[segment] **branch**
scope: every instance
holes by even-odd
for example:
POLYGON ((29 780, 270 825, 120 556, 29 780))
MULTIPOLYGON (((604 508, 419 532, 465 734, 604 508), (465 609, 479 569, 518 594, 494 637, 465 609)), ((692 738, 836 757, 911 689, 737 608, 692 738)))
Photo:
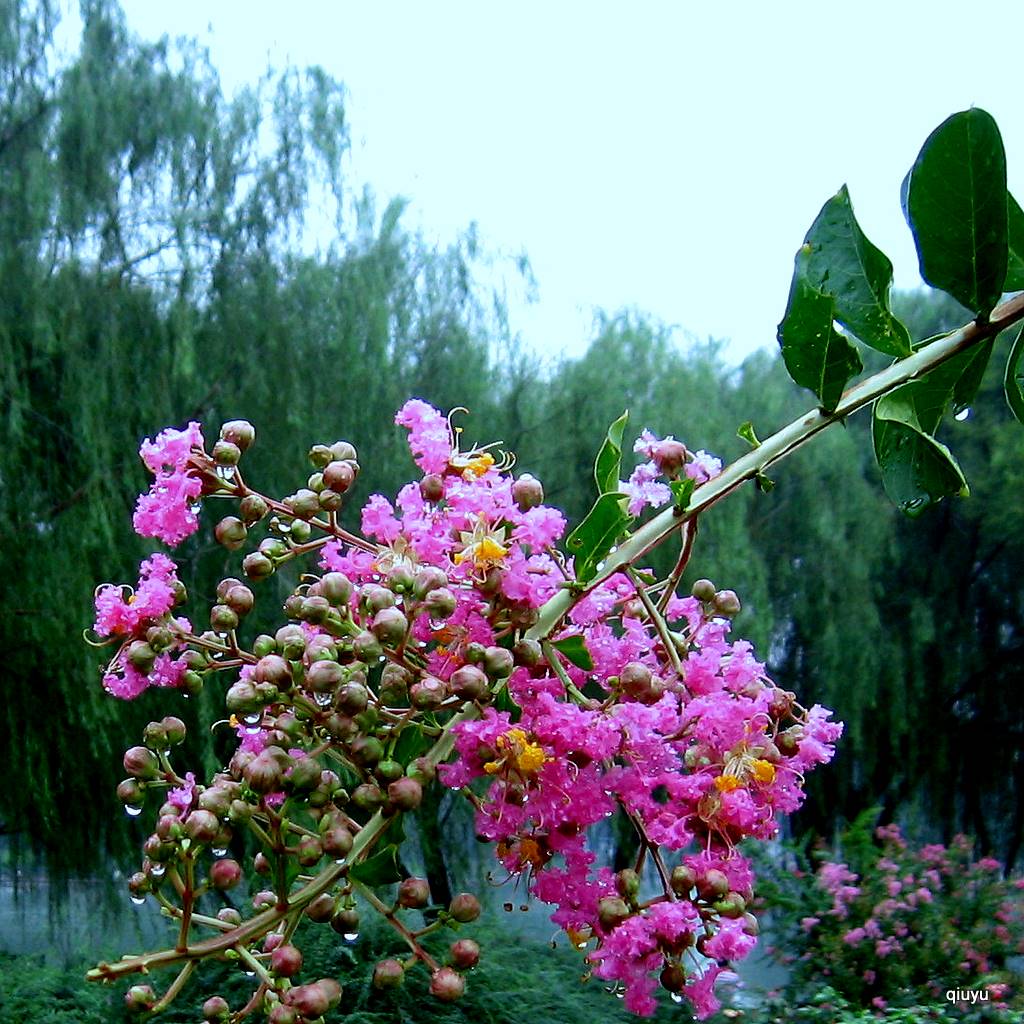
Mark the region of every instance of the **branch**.
POLYGON ((819 408, 799 417, 727 467, 716 477, 695 489, 681 517, 673 507, 666 508, 619 545, 616 552, 606 557, 603 569, 583 587, 560 591, 541 608, 538 620, 526 635, 532 639, 543 639, 587 592, 641 557, 679 527, 681 519, 688 521, 739 486, 790 454, 816 434, 904 384, 921 377, 960 353, 977 345, 1024 318, 1024 292, 996 308, 987 323, 972 322, 946 337, 937 340, 847 390, 833 413, 819 408))

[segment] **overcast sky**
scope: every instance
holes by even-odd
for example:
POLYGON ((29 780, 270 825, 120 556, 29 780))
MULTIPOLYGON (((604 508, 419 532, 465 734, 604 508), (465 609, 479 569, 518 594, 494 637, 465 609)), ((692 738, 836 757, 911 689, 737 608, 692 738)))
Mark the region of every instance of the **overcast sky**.
POLYGON ((914 248, 899 207, 899 184, 928 133, 950 113, 976 104, 996 116, 1006 143, 1011 188, 1024 199, 1024 128, 1019 53, 1024 7, 1018 0, 835 3, 639 2, 331 2, 263 0, 123 0, 130 26, 143 37, 190 35, 208 46, 227 92, 256 79, 269 63, 319 64, 347 85, 353 147, 349 176, 372 186, 382 201, 399 194, 411 200, 406 223, 444 243, 476 220, 485 245, 509 254, 527 252, 539 285, 538 301, 530 310, 514 301, 512 323, 536 349, 553 355, 583 351, 595 308, 638 307, 694 336, 728 338, 734 359, 773 340, 787 297, 793 254, 823 202, 846 182, 864 232, 893 259, 898 287, 919 284, 914 248))

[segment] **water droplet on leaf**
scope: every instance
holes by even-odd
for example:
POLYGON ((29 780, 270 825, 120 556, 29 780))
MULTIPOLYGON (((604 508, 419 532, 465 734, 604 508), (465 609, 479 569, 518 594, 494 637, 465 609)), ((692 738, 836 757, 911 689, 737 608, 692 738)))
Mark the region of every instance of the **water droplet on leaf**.
POLYGON ((125 813, 130 817, 136 817, 142 813, 142 806, 125 805, 125 813))

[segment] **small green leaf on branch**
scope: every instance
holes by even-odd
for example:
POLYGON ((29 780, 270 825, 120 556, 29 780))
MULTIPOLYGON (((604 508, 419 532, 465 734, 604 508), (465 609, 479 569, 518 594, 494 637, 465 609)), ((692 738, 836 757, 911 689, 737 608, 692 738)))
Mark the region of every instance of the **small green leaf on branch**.
POLYGON ((760 442, 756 434, 751 421, 745 421, 737 430, 737 436, 746 441, 750 444, 751 448, 756 448, 760 446, 760 442))
POLYGON ((349 870, 350 877, 372 888, 395 883, 402 880, 403 874, 399 866, 397 857, 398 849, 396 845, 390 845, 363 861, 352 865, 349 870))
POLYGON ((621 474, 622 441, 628 418, 628 409, 609 426, 606 436, 595 460, 594 475, 599 495, 618 490, 621 474))
POLYGON ((1004 378, 1004 390, 1007 402, 1014 416, 1020 423, 1024 424, 1024 371, 1021 367, 1021 360, 1024 355, 1024 326, 1014 340, 1007 362, 1004 378))
POLYGON ((552 642, 552 646, 568 659, 575 666, 586 671, 591 671, 594 667, 593 661, 589 651, 586 646, 582 636, 574 635, 552 642))
POLYGON ((691 497, 695 488, 695 481, 689 477, 685 477, 680 479, 670 480, 669 486, 673 496, 673 507, 676 514, 681 515, 687 508, 691 497))
POLYGON ((566 540, 566 549, 575 556, 574 564, 577 581, 587 583, 597 575, 599 564, 604 560, 623 532, 633 519, 625 510, 626 495, 614 492, 602 494, 586 517, 572 532, 566 540))

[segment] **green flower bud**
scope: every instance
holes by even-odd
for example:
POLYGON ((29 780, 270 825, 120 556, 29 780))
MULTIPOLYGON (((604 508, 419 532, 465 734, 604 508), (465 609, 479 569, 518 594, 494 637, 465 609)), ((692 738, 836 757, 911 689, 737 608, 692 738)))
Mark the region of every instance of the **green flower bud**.
POLYGON ((735 592, 731 590, 724 590, 717 593, 714 598, 714 610, 725 617, 731 618, 738 614, 741 609, 741 604, 735 592))
POLYGON ((373 987, 380 990, 395 989, 403 984, 405 972, 403 966, 398 960, 389 958, 378 962, 374 969, 372 980, 373 987))
POLYGON ((391 783, 403 777, 406 772, 400 762, 390 759, 380 761, 374 770, 376 775, 382 782, 391 783))
POLYGON ((482 670, 474 665, 464 665, 455 671, 449 680, 449 684, 454 693, 464 700, 483 700, 490 692, 490 685, 487 677, 482 670))
POLYGON ((427 676, 411 686, 409 690, 410 701, 413 707, 422 710, 430 710, 438 708, 446 698, 448 694, 447 686, 443 681, 431 676, 427 676))
POLYGON ((235 445, 244 453, 255 441, 255 428, 248 420, 233 420, 222 424, 220 431, 220 438, 235 445))
POLYGON ((306 687, 316 693, 328 693, 334 690, 345 676, 345 671, 336 661, 319 660, 310 665, 305 674, 305 683, 306 687))
POLYGON ((255 581, 266 579, 274 573, 274 563, 265 555, 259 552, 250 552, 243 560, 242 567, 246 576, 255 581))
POLYGON ((239 462, 242 452, 238 445, 220 438, 214 445, 211 452, 212 459, 216 465, 224 467, 233 467, 239 462))
POLYGON ((686 865, 677 865, 672 871, 670 878, 671 887, 676 894, 682 896, 688 896, 696 884, 697 878, 696 872, 690 867, 686 865))
POLYGON ((126 751, 123 758, 123 765, 126 772, 133 778, 149 780, 158 778, 160 774, 159 760, 155 754, 144 746, 135 746, 126 751))
POLYGON ((702 578, 694 582, 691 591, 692 596, 702 602, 707 603, 713 601, 717 592, 716 588, 713 582, 707 579, 702 578))
POLYGON ((426 566, 418 571, 414 577, 413 594, 416 598, 421 600, 432 590, 448 586, 448 578, 442 570, 433 566, 426 566))
POLYGON ((346 827, 340 825, 327 829, 321 837, 321 842, 324 853, 336 860, 346 857, 351 850, 353 842, 353 837, 346 827))
POLYGON ((138 1014, 149 1011, 157 1002, 157 998, 151 986, 147 985, 134 985, 127 990, 124 999, 125 1007, 129 1013, 138 1014))
POLYGON ((173 746, 177 745, 184 741, 186 734, 186 726, 179 718, 172 716, 166 716, 160 723, 164 730, 169 744, 173 746))
POLYGON ((295 494, 289 496, 284 499, 284 504, 295 517, 302 519, 309 519, 316 515, 320 508, 318 495, 311 490, 303 488, 298 490, 295 494))
POLYGON ((240 515, 246 526, 251 526, 265 517, 270 510, 266 501, 260 495, 250 494, 241 499, 239 506, 240 515))
POLYGON ((140 672, 147 675, 153 667, 157 654, 150 644, 136 639, 128 646, 127 657, 130 664, 140 672))
POLYGON ((168 741, 167 734, 161 723, 153 722, 149 722, 144 729, 143 734, 143 741, 146 747, 155 750, 164 750, 168 749, 170 745, 168 741))
POLYGON ((316 444, 309 450, 308 457, 313 466, 317 469, 323 469, 333 458, 331 450, 328 446, 320 444, 316 444))
POLYGON ((525 638, 517 642, 513 649, 513 656, 516 664, 528 667, 534 667, 539 663, 542 656, 542 651, 541 646, 537 641, 525 638))
POLYGON ((370 627, 371 631, 381 643, 395 648, 404 640, 409 627, 408 619, 399 609, 391 607, 383 609, 376 613, 370 627))
POLYGON ((630 916, 629 907, 621 897, 608 896, 601 899, 598 905, 598 918, 602 929, 606 932, 611 931, 630 916))
POLYGON ((310 836, 304 836, 297 845, 296 850, 296 856, 299 864, 304 867, 313 867, 321 860, 324 852, 321 844, 319 840, 310 836))
POLYGON ((486 649, 483 667, 490 679, 504 679, 510 675, 515 665, 511 651, 499 646, 493 646, 486 649))
POLYGON ((629 869, 623 869, 616 874, 616 888, 620 895, 631 901, 635 900, 639 894, 640 884, 640 878, 636 871, 629 869))
POLYGON ((339 572, 330 572, 321 577, 320 584, 322 596, 326 598, 332 606, 337 607, 347 606, 352 594, 353 586, 348 577, 339 572))
POLYGON ((368 631, 363 631, 354 638, 352 642, 353 653, 358 660, 368 664, 375 662, 383 656, 383 648, 380 642, 374 634, 368 631))
POLYGON ((233 630, 237 628, 239 621, 238 615, 232 608, 227 605, 218 604, 212 607, 210 613, 210 619, 211 625, 215 631, 225 633, 233 630))
POLYGON ((233 516, 227 516, 220 520, 215 527, 215 539, 223 546, 229 550, 237 550, 243 545, 247 537, 247 528, 241 519, 233 516))
POLYGON ((364 783, 355 788, 352 794, 352 802, 361 810, 372 813, 380 809, 386 801, 385 793, 376 785, 371 783, 364 783))
MULTIPOLYGON (((300 544, 304 543, 310 539, 312 531, 312 527, 307 522, 297 519, 291 523, 289 530, 290 535, 293 541, 300 544)), ((322 504, 318 497, 318 504, 322 504)))
POLYGON ((357 452, 354 446, 349 442, 340 439, 330 446, 330 450, 333 460, 342 461, 353 461, 357 459, 357 452))
POLYGON ((259 710, 261 706, 255 687, 250 681, 240 680, 230 686, 225 696, 225 706, 230 713, 239 714, 251 713, 259 710))

